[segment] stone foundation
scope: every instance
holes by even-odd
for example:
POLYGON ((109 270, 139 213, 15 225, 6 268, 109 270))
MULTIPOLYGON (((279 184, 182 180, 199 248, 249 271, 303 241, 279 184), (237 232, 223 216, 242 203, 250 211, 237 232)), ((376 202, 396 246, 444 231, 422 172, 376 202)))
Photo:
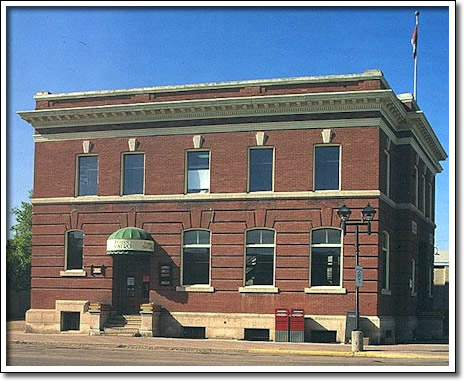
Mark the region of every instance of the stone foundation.
MULTIPOLYGON (((141 336, 182 337, 184 327, 205 327, 205 337, 213 339, 234 339, 243 340, 245 336, 245 329, 269 329, 269 340, 273 341, 275 337, 275 319, 273 314, 216 313, 171 312, 149 303, 141 306, 140 314, 142 318, 140 329, 141 336)), ((360 323, 360 328, 370 344, 389 344, 413 342, 418 339, 426 340, 441 339, 443 335, 442 315, 428 314, 418 317, 396 317, 361 316, 360 323)), ((110 313, 110 306, 80 301, 58 300, 55 309, 31 309, 27 311, 26 316, 25 331, 36 333, 58 333, 63 332, 63 313, 70 312, 79 312, 79 329, 64 332, 96 335, 100 334, 110 313)), ((315 332, 322 333, 329 331, 334 332, 336 342, 344 342, 345 338, 346 317, 337 315, 305 315, 305 341, 311 341, 311 337, 315 332)))
POLYGON ((88 312, 90 301, 68 300, 56 300, 55 309, 29 309, 26 313, 25 331, 35 333, 58 333, 63 331, 63 313, 70 312, 79 312, 79 329, 70 331, 68 332, 83 333, 89 333, 91 322, 91 317, 88 312))
POLYGON ((142 336, 149 336, 147 337, 158 336, 160 335, 159 329, 160 313, 161 309, 159 305, 155 305, 152 303, 149 303, 140 305, 141 322, 139 331, 142 336))
MULTIPOLYGON (((160 336, 167 337, 182 337, 183 327, 206 327, 206 338, 217 339, 244 339, 245 329, 269 329, 269 338, 272 342, 275 337, 275 319, 273 314, 205 313, 169 312, 163 309, 160 316, 160 336)), ((360 327, 370 344, 395 343, 395 319, 391 317, 362 316, 360 320, 360 327)), ((305 315, 305 337, 309 338, 311 331, 336 331, 336 342, 344 342, 345 336, 346 317, 335 315, 305 315)))

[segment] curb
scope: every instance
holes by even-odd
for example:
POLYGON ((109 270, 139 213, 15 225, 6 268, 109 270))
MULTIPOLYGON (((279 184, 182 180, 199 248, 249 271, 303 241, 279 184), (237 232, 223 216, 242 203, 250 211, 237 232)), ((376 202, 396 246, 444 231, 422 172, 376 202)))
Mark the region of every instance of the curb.
POLYGON ((124 349, 157 350, 180 352, 211 353, 239 353, 270 354, 304 355, 309 356, 344 357, 363 357, 380 358, 403 359, 422 359, 449 360, 449 355, 407 353, 393 352, 385 352, 367 351, 359 352, 316 350, 274 349, 254 348, 250 349, 242 348, 229 348, 225 349, 221 348, 178 347, 160 346, 142 344, 138 344, 84 343, 69 343, 48 341, 40 341, 12 340, 7 343, 9 344, 42 345, 48 346, 74 348, 86 348, 91 349, 97 347, 101 348, 124 349))
POLYGON ((405 359, 425 359, 448 360, 450 356, 446 355, 415 354, 417 353, 381 352, 377 352, 369 351, 357 352, 335 351, 330 351, 322 350, 324 351, 305 350, 265 349, 249 349, 248 352, 253 353, 283 354, 292 354, 299 355, 318 356, 341 357, 363 357, 382 358, 405 359))

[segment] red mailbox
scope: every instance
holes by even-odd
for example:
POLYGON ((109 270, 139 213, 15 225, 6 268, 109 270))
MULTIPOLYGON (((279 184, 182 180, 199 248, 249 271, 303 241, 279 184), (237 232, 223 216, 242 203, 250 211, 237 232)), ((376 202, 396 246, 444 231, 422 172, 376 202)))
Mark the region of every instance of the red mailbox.
POLYGON ((304 309, 292 309, 290 316, 290 342, 304 342, 304 309))
POLYGON ((289 310, 287 309, 276 309, 275 312, 275 341, 278 342, 287 342, 288 340, 289 320, 289 310))

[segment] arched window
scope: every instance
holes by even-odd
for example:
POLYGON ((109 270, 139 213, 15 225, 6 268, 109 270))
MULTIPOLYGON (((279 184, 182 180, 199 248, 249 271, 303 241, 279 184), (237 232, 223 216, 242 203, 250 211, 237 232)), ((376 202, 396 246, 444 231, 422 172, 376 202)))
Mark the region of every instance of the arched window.
POLYGON ((274 264, 275 242, 275 233, 273 230, 261 229, 254 229, 246 232, 246 249, 245 272, 245 286, 259 286, 264 285, 269 286, 274 284, 274 264))
POLYGON ((183 232, 182 269, 182 286, 201 285, 209 285, 210 281, 210 232, 206 230, 189 230, 183 232))
POLYGON ((312 231, 311 238, 311 286, 341 286, 341 251, 342 247, 341 240, 341 230, 337 229, 317 229, 312 231))
POLYGON ((66 232, 66 255, 65 270, 79 270, 83 269, 83 232, 79 230, 72 230, 66 232))
POLYGON ((383 230, 382 237, 381 247, 382 251, 382 265, 383 269, 381 271, 382 277, 381 275, 382 286, 383 290, 388 291, 390 288, 389 280, 390 268, 390 238, 388 232, 384 231, 383 230))

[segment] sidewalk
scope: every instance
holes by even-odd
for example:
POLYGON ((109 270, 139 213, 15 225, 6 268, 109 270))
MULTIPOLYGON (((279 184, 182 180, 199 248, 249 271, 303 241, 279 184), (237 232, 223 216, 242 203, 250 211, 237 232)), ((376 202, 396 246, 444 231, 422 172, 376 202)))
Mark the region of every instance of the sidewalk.
POLYGON ((24 323, 18 322, 7 322, 8 343, 29 344, 35 344, 84 348, 100 347, 134 349, 158 350, 205 353, 228 353, 239 352, 271 354, 289 354, 313 356, 373 357, 380 358, 415 359, 434 359, 449 360, 449 344, 409 344, 387 345, 374 345, 366 346, 363 352, 352 353, 350 344, 287 343, 232 340, 206 339, 202 340, 152 337, 107 336, 103 335, 91 336, 72 333, 48 334, 38 334, 24 333, 24 323))

